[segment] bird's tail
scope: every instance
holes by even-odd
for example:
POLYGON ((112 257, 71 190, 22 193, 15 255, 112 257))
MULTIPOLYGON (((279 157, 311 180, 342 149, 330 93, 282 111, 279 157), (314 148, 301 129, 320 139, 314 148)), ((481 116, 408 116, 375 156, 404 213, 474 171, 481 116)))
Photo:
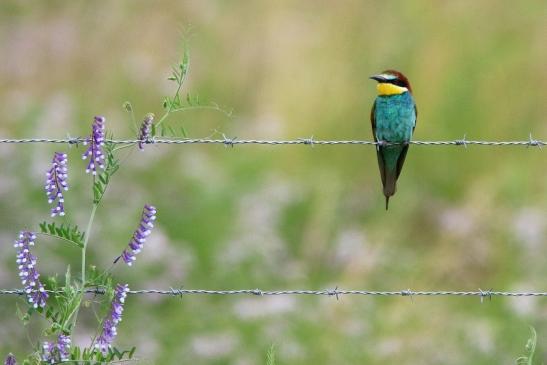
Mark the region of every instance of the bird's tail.
POLYGON ((385 179, 383 187, 383 192, 385 196, 386 200, 386 210, 388 210, 389 202, 389 198, 395 194, 396 190, 397 175, 396 171, 392 171, 386 170, 385 173, 385 179))
POLYGON ((377 155, 383 188, 383 192, 386 198, 386 210, 388 210, 389 202, 389 198, 395 194, 396 190, 396 183, 401 171, 406 155, 408 149, 408 145, 406 146, 392 146, 384 147, 380 146, 377 151, 377 155))

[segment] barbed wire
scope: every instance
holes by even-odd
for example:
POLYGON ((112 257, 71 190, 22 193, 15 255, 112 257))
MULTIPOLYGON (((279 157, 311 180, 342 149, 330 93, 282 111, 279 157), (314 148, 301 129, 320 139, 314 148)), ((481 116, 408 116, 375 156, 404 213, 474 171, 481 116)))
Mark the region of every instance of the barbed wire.
MULTIPOLYGON (((354 295, 361 296, 401 296, 405 297, 426 296, 457 296, 462 297, 471 296, 480 297, 481 302, 486 298, 491 299, 494 297, 547 297, 547 292, 511 292, 503 291, 483 290, 479 288, 477 291, 414 291, 410 289, 395 291, 344 290, 337 287, 333 289, 317 290, 275 290, 249 289, 227 290, 187 289, 177 289, 173 288, 165 289, 150 289, 130 290, 127 294, 138 295, 161 295, 179 297, 187 295, 241 295, 264 296, 292 295, 299 296, 329 296, 338 298, 342 296, 354 295)), ((0 289, 0 295, 26 295, 29 293, 24 289, 0 289)), ((104 295, 107 290, 100 288, 85 289, 85 293, 89 294, 104 295)), ((64 293, 59 291, 45 290, 49 293, 64 293)))
MULTIPOLYGON (((174 138, 154 138, 146 140, 132 139, 106 139, 105 142, 121 145, 128 145, 140 143, 149 144, 219 144, 228 147, 233 147, 236 145, 269 145, 273 146, 282 145, 307 145, 311 146, 320 145, 399 145, 404 144, 438 146, 446 146, 450 145, 467 147, 468 145, 491 146, 516 146, 537 147, 541 148, 547 145, 547 141, 533 139, 531 133, 528 140, 496 141, 474 140, 467 140, 465 135, 462 139, 453 140, 435 141, 411 141, 404 143, 394 143, 381 141, 355 140, 315 140, 313 136, 308 138, 299 138, 291 140, 266 140, 250 139, 246 140, 234 138, 230 138, 225 136, 221 139, 201 138, 196 139, 184 138, 180 139, 174 138)), ((60 139, 48 138, 0 139, 0 143, 7 144, 18 144, 41 143, 62 144, 77 145, 86 142, 88 138, 77 137, 75 138, 64 138, 60 139)))

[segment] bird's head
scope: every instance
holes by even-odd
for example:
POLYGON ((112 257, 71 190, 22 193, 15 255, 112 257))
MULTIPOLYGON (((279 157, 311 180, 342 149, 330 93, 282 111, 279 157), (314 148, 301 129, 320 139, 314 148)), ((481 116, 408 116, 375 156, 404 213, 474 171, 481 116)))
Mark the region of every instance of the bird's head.
POLYGON ((377 87, 378 94, 384 96, 392 95, 401 94, 407 91, 411 93, 412 91, 410 84, 408 80, 401 72, 393 70, 386 70, 380 74, 371 76, 370 78, 378 82, 377 87))

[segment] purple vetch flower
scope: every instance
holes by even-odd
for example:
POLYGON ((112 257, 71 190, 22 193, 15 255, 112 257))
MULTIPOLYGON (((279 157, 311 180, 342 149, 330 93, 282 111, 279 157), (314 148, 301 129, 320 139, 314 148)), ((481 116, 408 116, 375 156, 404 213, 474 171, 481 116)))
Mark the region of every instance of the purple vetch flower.
POLYGON ((97 166, 102 169, 105 169, 104 162, 105 157, 101 147, 104 145, 105 135, 105 118, 102 116, 95 116, 93 125, 92 126, 92 133, 90 137, 86 139, 83 144, 86 145, 89 143, 90 145, 86 151, 82 156, 82 159, 86 159, 89 158, 89 162, 86 169, 86 173, 92 172, 93 176, 97 174, 97 166))
POLYGON ((46 173, 46 179, 45 188, 48 200, 50 204, 57 200, 56 206, 51 209, 51 216, 53 217, 57 215, 63 216, 65 214, 64 207, 64 199, 62 191, 68 189, 67 176, 68 178, 67 169, 67 156, 65 153, 55 152, 52 162, 52 166, 46 173))
POLYGON ((43 307, 45 306, 48 295, 39 279, 40 275, 36 269, 36 264, 37 260, 36 256, 32 255, 30 251, 30 246, 33 246, 36 236, 34 233, 27 231, 21 231, 18 238, 15 242, 14 247, 18 248, 16 263, 17 262, 19 270, 19 275, 29 302, 34 308, 43 307))
POLYGON ((63 334, 60 334, 57 339, 57 343, 49 342, 44 342, 42 346, 42 360, 48 363, 53 364, 63 361, 69 360, 70 350, 70 346, 71 342, 70 337, 63 334))
POLYGON ((69 336, 62 334, 58 335, 57 348, 59 352, 61 361, 68 360, 70 355, 70 350, 71 340, 69 336))
POLYGON ((46 301, 48 297, 48 295, 42 283, 38 281, 37 284, 37 288, 33 291, 31 291, 28 295, 28 300, 36 309, 38 306, 43 307, 46 305, 46 301))
POLYGON ((148 204, 144 206, 139 226, 135 232, 127 248, 122 252, 121 257, 125 263, 129 266, 136 260, 136 256, 142 249, 147 237, 151 232, 151 230, 154 226, 153 222, 155 221, 157 212, 155 207, 148 204))
POLYGON ((17 365, 17 362, 15 356, 11 353, 9 353, 5 360, 4 365, 17 365))
POLYGON ((145 117, 141 125, 140 131, 138 137, 139 140, 138 145, 140 151, 144 150, 144 144, 148 141, 149 141, 151 137, 152 127, 153 122, 155 117, 153 113, 148 113, 145 117))
POLYGON ((111 306, 111 311, 103 323, 102 331, 96 342, 95 347, 104 354, 106 354, 117 334, 117 324, 122 320, 123 307, 129 288, 127 284, 117 284, 114 293, 114 297, 111 306))
POLYGON ((54 353, 55 348, 55 344, 50 342, 45 341, 42 346, 42 360, 48 363, 53 363, 55 362, 54 353))

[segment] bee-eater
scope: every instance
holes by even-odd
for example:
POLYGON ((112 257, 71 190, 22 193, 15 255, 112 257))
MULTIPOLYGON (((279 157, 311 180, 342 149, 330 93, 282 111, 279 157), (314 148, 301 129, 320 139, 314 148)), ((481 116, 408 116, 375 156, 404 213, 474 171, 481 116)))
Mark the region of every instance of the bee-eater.
POLYGON ((401 73, 394 70, 386 70, 380 74, 369 77, 378 82, 377 87, 378 95, 372 107, 371 116, 372 129, 375 141, 380 143, 376 145, 378 162, 386 203, 386 210, 388 209, 389 199, 396 191, 396 183, 402 169, 415 126, 417 118, 417 110, 409 80, 401 73), (398 143, 393 145, 388 143, 398 143))

